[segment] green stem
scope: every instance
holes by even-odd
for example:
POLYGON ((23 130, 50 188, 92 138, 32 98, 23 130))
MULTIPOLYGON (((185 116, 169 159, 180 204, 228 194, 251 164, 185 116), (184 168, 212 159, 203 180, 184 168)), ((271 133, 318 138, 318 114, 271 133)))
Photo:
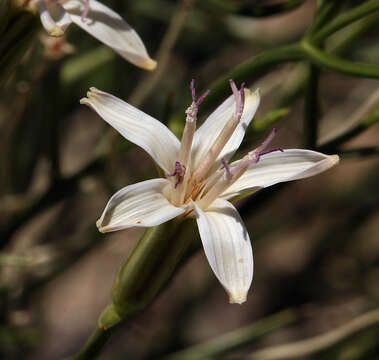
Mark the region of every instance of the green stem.
POLYGON ((353 138, 355 136, 366 130, 379 121, 379 110, 377 109, 367 116, 366 116, 360 121, 345 131, 339 134, 334 136, 333 138, 322 143, 317 147, 322 151, 329 151, 330 149, 334 149, 338 146, 353 138))
POLYGON ((362 63, 347 61, 335 56, 331 54, 328 54, 307 41, 302 41, 302 48, 309 60, 314 64, 323 68, 353 76, 369 78, 379 78, 379 65, 362 63))
POLYGON ((374 156, 379 155, 379 147, 362 147, 364 148, 360 148, 345 150, 339 151, 339 155, 344 159, 359 158, 370 156, 374 156))
POLYGON ((276 3, 263 3, 257 2, 251 3, 251 2, 245 5, 244 2, 239 2, 227 0, 204 0, 202 1, 198 1, 198 6, 203 8, 207 11, 215 11, 225 13, 233 13, 246 16, 253 17, 264 17, 281 14, 295 9, 302 5, 306 0, 288 0, 284 2, 276 3))
POLYGON ((188 220, 180 226, 179 220, 173 220, 164 224, 148 229, 131 253, 122 266, 116 279, 112 293, 113 302, 118 313, 123 317, 128 317, 137 313, 145 309, 155 298, 158 293, 170 278, 189 246, 191 242, 187 235, 193 231, 193 222, 188 220))
POLYGON ((38 31, 40 26, 40 21, 36 16, 28 12, 24 11, 16 16, 8 25, 1 35, 0 52, 0 87, 3 86, 24 57, 24 55, 30 47, 36 37, 38 31))
POLYGON ((304 58, 304 54, 299 44, 295 43, 295 44, 286 45, 272 49, 267 50, 248 60, 234 68, 234 69, 215 82, 210 87, 211 93, 204 101, 201 106, 202 111, 207 111, 217 102, 230 92, 229 83, 229 79, 233 79, 237 83, 244 81, 252 82, 265 74, 268 70, 277 65, 289 62, 302 60, 304 58))
POLYGON ((292 310, 286 310, 260 320, 253 324, 228 333, 216 338, 194 346, 182 351, 173 354, 164 359, 167 360, 185 360, 198 359, 196 360, 213 359, 218 358, 223 355, 237 349, 252 343, 268 333, 293 323, 298 320, 298 314, 292 310))
POLYGON ((191 218, 182 222, 176 219, 147 230, 121 267, 112 291, 113 304, 107 307, 99 318, 98 328, 94 332, 88 342, 72 360, 84 360, 93 358, 99 354, 113 332, 121 325, 132 319, 153 302, 158 294, 168 282, 186 254, 192 252, 190 247, 192 240, 196 237, 193 232, 193 222, 191 218))
POLYGON ((346 339, 355 335, 370 327, 377 325, 379 322, 379 310, 374 310, 356 318, 341 326, 324 334, 316 336, 312 338, 299 341, 287 344, 274 346, 261 350, 259 350, 249 356, 248 359, 253 360, 277 360, 286 359, 309 358, 313 355, 332 347, 346 339))
POLYGON ((334 55, 340 56, 347 52, 360 38, 363 35, 375 25, 378 24, 379 12, 375 13, 355 22, 357 23, 352 24, 343 31, 340 41, 335 41, 327 50, 334 55))
POLYGON ((306 38, 311 38, 314 33, 315 33, 323 27, 325 23, 327 23, 334 14, 343 3, 343 1, 331 1, 327 0, 329 1, 322 1, 320 5, 317 10, 315 19, 305 35, 306 38))
POLYGON ((319 69, 313 65, 309 65, 309 75, 306 87, 305 101, 304 108, 304 143, 305 147, 311 149, 315 149, 316 145, 318 130, 319 107, 318 100, 319 69))
POLYGON ((10 0, 1 0, 0 3, 0 35, 2 35, 2 33, 6 28, 11 17, 11 4, 10 0))
POLYGON ((373 0, 365 2, 361 5, 356 7, 349 11, 343 13, 323 27, 312 39, 315 44, 319 44, 325 40, 326 38, 340 29, 357 20, 374 12, 379 10, 379 0, 373 0))
POLYGON ((75 355, 69 359, 74 360, 87 360, 94 359, 98 355, 109 339, 113 332, 115 328, 114 327, 107 330, 104 330, 97 327, 93 333, 84 347, 75 355))

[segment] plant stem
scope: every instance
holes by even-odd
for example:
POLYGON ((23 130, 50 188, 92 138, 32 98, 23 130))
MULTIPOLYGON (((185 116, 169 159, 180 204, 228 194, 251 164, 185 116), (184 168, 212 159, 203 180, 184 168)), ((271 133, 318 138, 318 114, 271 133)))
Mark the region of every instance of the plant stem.
POLYGON ((357 20, 373 13, 374 12, 379 10, 379 0, 372 0, 366 2, 361 5, 356 7, 349 11, 343 13, 323 27, 312 39, 315 44, 319 44, 323 42, 326 38, 340 29, 357 20))
POLYGON ((318 97, 319 69, 313 65, 309 65, 309 75, 308 80, 306 84, 306 88, 304 110, 304 143, 305 147, 311 149, 315 149, 316 145, 318 130, 318 124, 319 110, 318 97))
POLYGON ((185 0, 180 1, 167 30, 161 43, 156 57, 158 65, 156 70, 151 74, 145 76, 136 88, 128 100, 133 106, 139 107, 154 89, 157 85, 164 74, 167 68, 171 56, 171 52, 190 13, 192 0, 191 1, 185 0))
POLYGON ((353 62, 344 60, 331 54, 328 54, 315 46, 308 41, 302 41, 302 48, 304 51, 306 56, 313 64, 329 70, 331 70, 349 75, 360 77, 369 78, 379 78, 379 65, 363 63, 353 62))
POLYGON ((229 79, 232 79, 236 82, 248 81, 251 82, 257 79, 266 73, 266 71, 277 65, 289 62, 302 60, 304 57, 304 53, 298 43, 293 43, 295 44, 286 45, 272 49, 267 50, 248 60, 234 68, 234 69, 214 82, 210 87, 211 95, 206 98, 201 105, 203 111, 207 111, 217 102, 225 96, 230 91, 229 86, 229 79))
POLYGON ((225 334, 198 345, 193 346, 184 350, 168 356, 165 360, 187 360, 196 359, 198 360, 218 358, 223 355, 244 346, 252 343, 267 334, 275 330, 291 324, 297 320, 298 316, 296 312, 292 310, 286 310, 273 315, 269 316, 250 325, 225 334))
POLYGON ((193 222, 191 218, 181 222, 176 219, 149 229, 145 232, 121 267, 112 292, 113 304, 107 307, 100 317, 98 327, 87 343, 71 360, 84 360, 93 358, 99 354, 113 332, 121 325, 132 319, 153 302, 159 293, 169 281, 186 254, 192 252, 190 247, 192 240, 197 237, 193 234, 193 222))
POLYGON ((323 27, 330 19, 335 13, 338 9, 343 3, 343 1, 331 1, 327 0, 329 1, 322 1, 317 10, 315 19, 312 24, 309 28, 305 36, 307 38, 311 38, 313 35, 315 33, 323 27))
POLYGON ((259 350, 251 355, 248 359, 255 360, 270 360, 291 359, 309 357, 309 356, 320 352, 337 344, 347 338, 361 331, 379 323, 379 310, 374 310, 358 317, 344 325, 327 333, 308 339, 287 344, 274 346, 263 350, 259 350))
POLYGON ((339 155, 344 159, 359 158, 370 156, 374 156, 379 155, 379 147, 362 147, 364 148, 360 148, 345 150, 339 151, 339 155))
POLYGON ((77 354, 70 358, 70 360, 87 360, 94 359, 105 345, 109 339, 115 329, 115 327, 105 330, 101 329, 97 327, 91 336, 86 344, 77 354))

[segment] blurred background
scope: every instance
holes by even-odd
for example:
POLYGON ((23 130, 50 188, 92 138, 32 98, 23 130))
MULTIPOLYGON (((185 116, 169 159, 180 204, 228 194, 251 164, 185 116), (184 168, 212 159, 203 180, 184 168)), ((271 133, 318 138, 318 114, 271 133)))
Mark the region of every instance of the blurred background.
MULTIPOLYGON (((164 0, 115 1, 103 0, 105 4, 120 13, 141 36, 149 52, 159 63, 156 73, 148 73, 133 66, 74 25, 63 39, 48 39, 42 30, 16 70, 1 89, 0 108, 0 228, 1 240, 0 263, 0 357, 6 359, 61 359, 78 351, 94 328, 100 313, 111 300, 111 289, 119 267, 143 232, 140 228, 103 235, 98 233, 95 224, 111 194, 123 186, 157 176, 154 164, 145 152, 123 139, 98 116, 78 102, 92 85, 130 102, 167 125, 179 135, 184 123, 184 111, 191 102, 189 84, 194 77, 199 92, 244 61, 267 50, 301 39, 314 17, 316 0, 302 1, 292 10, 270 16, 259 16, 251 10, 263 2, 251 1, 245 10, 234 13, 223 6, 235 3, 213 0, 199 2, 164 0)), ((239 202, 238 207, 252 239, 255 261, 254 281, 247 302, 241 306, 228 304, 227 296, 213 274, 201 249, 191 256, 154 303, 140 316, 116 332, 100 355, 100 359, 160 359, 177 352, 171 359, 200 359, 193 346, 201 344, 209 348, 209 340, 219 340, 218 351, 206 359, 247 359, 260 349, 329 333, 377 307, 379 302, 379 235, 378 152, 353 150, 378 145, 379 127, 374 125, 335 147, 324 147, 325 152, 343 154, 341 163, 327 172, 312 178, 273 187, 239 202), (241 344, 221 349, 220 344, 229 344, 230 338, 218 338, 228 333, 241 341, 246 326, 256 326, 241 344), (189 355, 177 353, 188 348, 189 355)), ((256 82, 245 79, 248 87, 262 90, 261 107, 243 145, 244 151, 251 149, 263 139, 274 125, 279 129, 273 147, 304 148, 303 117, 307 67, 296 63, 273 68, 256 82)), ((321 71, 319 79, 319 146, 326 145, 329 135, 379 109, 378 81, 321 71)), ((363 326, 343 340, 313 352, 287 358, 344 359, 373 359, 379 357, 379 327, 363 326)), ((378 25, 374 22, 343 54, 347 59, 378 64, 378 25)), ((343 32, 332 37, 330 46, 337 46, 346 36, 343 32)), ((345 1, 344 10, 363 1, 345 1)), ((200 119, 212 110, 200 108, 200 119)))

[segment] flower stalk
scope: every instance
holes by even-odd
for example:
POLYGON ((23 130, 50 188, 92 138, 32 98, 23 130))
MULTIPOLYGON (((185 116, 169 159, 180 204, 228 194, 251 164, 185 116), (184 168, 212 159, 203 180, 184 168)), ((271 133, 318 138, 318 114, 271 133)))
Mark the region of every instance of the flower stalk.
POLYGON ((114 285, 112 293, 113 303, 116 311, 122 319, 132 318, 152 302, 159 292, 169 280, 185 254, 195 234, 192 220, 187 220, 181 224, 181 219, 175 219, 171 221, 149 229, 145 233, 121 267, 114 285))
POLYGON ((3 86, 14 70, 20 63, 28 49, 30 48, 34 40, 39 29, 39 22, 37 17, 28 11, 20 11, 8 24, 8 25, 1 35, 0 50, 0 86, 3 86))

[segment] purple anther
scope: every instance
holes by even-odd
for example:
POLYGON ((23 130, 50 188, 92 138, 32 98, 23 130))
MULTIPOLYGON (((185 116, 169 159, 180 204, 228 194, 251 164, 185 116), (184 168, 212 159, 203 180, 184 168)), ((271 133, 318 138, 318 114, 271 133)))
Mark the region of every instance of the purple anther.
POLYGON ((193 78, 190 84, 191 93, 193 102, 195 105, 199 106, 205 98, 209 95, 210 91, 209 89, 204 92, 199 98, 200 99, 196 99, 196 95, 195 84, 194 86, 195 81, 193 78))
POLYGON ((192 79, 190 84, 190 88, 192 96, 192 99, 195 104, 196 102, 196 94, 195 87, 194 83, 195 85, 195 81, 196 80, 192 79))
POLYGON ((238 119, 240 119, 242 115, 244 107, 245 101, 245 93, 244 89, 245 83, 242 83, 239 91, 235 83, 231 78, 229 81, 230 82, 230 86, 232 90, 235 99, 236 105, 236 112, 235 114, 238 119))
POLYGON ((84 22, 85 22, 89 11, 89 4, 90 0, 85 0, 85 6, 83 11, 81 15, 81 21, 84 22))
POLYGON ((243 111, 245 103, 245 92, 244 90, 245 84, 244 81, 241 85, 240 92, 241 101, 240 105, 239 112, 241 115, 242 116, 243 111))
POLYGON ((168 177, 177 176, 177 180, 174 186, 175 188, 177 187, 179 183, 181 183, 184 177, 185 171, 185 166, 184 166, 178 161, 176 161, 175 164, 175 168, 173 173, 171 174, 167 174, 168 177))
POLYGON ((221 161, 223 165, 223 166, 225 169, 227 176, 229 179, 232 178, 233 175, 231 171, 229 166, 226 161, 225 158, 222 158, 221 161))

